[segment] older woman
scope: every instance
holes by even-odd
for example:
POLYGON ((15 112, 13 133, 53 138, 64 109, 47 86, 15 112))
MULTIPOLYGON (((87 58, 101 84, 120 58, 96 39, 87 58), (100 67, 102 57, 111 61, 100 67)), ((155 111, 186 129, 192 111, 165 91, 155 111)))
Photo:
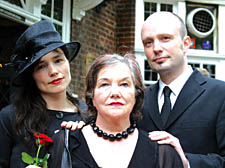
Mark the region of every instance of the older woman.
POLYGON ((180 158, 176 151, 169 145, 157 145, 157 143, 150 141, 147 133, 136 128, 136 124, 141 117, 141 113, 139 111, 142 107, 144 95, 144 87, 138 64, 130 54, 123 57, 118 55, 105 55, 96 59, 91 66, 86 79, 86 102, 88 106, 88 111, 85 116, 87 123, 82 129, 70 133, 69 148, 71 156, 73 168, 89 168, 87 167, 97 168, 101 167, 108 168, 141 168, 145 167, 160 168, 182 168, 183 166, 180 158))

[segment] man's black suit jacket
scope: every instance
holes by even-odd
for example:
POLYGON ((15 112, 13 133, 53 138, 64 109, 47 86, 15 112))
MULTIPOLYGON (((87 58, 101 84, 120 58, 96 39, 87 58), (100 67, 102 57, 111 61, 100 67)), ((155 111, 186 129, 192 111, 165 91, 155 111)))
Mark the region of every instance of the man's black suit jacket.
POLYGON ((159 130, 163 130, 168 132, 178 138, 189 161, 191 168, 225 168, 225 82, 206 77, 204 76, 196 70, 194 71, 184 86, 179 94, 172 110, 165 126, 163 127, 159 112, 157 94, 158 96, 158 83, 148 87, 145 92, 144 106, 142 110, 143 115, 143 119, 140 121, 138 126, 148 132, 159 130))

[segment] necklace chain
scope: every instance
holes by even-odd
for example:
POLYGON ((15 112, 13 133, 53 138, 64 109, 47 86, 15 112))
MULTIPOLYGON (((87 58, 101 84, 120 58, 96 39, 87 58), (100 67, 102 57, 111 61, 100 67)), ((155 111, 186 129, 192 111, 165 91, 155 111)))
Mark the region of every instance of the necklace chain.
POLYGON ((101 137, 107 140, 113 141, 117 140, 118 141, 124 138, 125 140, 128 136, 128 135, 132 134, 134 131, 137 125, 135 121, 131 124, 129 128, 128 128, 124 131, 121 133, 117 133, 116 135, 112 134, 108 134, 102 130, 97 126, 96 125, 95 120, 92 120, 90 123, 90 125, 95 133, 100 137, 101 137))

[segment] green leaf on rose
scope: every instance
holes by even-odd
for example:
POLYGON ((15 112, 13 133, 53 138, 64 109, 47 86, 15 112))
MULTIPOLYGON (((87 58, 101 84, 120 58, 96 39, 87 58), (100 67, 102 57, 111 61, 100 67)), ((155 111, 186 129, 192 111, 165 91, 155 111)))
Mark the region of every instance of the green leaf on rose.
POLYGON ((47 163, 48 158, 49 160, 50 154, 46 153, 43 159, 43 165, 42 163, 43 167, 44 168, 48 168, 47 163))
POLYGON ((30 165, 32 165, 34 162, 34 158, 28 154, 24 152, 22 152, 22 160, 26 163, 30 165))
POLYGON ((42 168, 48 168, 47 161, 47 160, 43 162, 43 164, 42 168))
POLYGON ((51 154, 46 153, 43 159, 44 161, 49 159, 50 155, 51 154))

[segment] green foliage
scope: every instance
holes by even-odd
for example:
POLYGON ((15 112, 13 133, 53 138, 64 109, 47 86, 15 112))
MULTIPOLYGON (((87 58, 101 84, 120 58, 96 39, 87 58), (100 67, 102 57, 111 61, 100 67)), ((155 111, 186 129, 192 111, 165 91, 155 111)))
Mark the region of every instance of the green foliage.
POLYGON ((48 158, 49 160, 50 154, 47 153, 47 155, 46 153, 43 159, 42 158, 38 158, 37 160, 37 164, 36 161, 36 157, 33 157, 28 154, 24 152, 22 152, 22 158, 23 162, 29 164, 27 165, 32 165, 41 166, 43 168, 48 168, 47 162, 48 158))

